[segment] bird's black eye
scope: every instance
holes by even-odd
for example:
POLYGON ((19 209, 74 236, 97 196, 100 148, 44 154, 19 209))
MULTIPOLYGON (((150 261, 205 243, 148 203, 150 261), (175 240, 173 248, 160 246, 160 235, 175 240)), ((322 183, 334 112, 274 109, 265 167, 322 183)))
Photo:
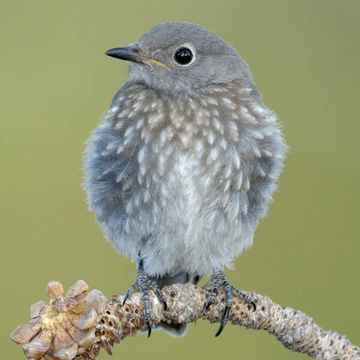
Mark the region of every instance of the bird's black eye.
POLYGON ((192 50, 186 47, 181 47, 175 51, 174 58, 177 64, 178 63, 180 65, 186 65, 190 64, 193 60, 194 56, 192 50))

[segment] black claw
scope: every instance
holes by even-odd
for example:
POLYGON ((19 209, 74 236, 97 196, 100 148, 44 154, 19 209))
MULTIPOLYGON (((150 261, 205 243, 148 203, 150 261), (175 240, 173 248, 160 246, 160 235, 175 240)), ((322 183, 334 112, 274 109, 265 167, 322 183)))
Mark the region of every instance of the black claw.
POLYGON ((245 303, 251 304, 255 312, 256 309, 256 304, 249 299, 248 295, 245 294, 240 290, 235 289, 229 282, 225 276, 223 272, 219 271, 214 274, 211 279, 207 285, 205 285, 205 289, 209 292, 204 308, 208 310, 210 306, 214 303, 219 290, 222 289, 225 293, 225 308, 221 318, 220 325, 218 330, 215 335, 217 337, 222 333, 228 321, 232 303, 232 300, 234 293, 243 299, 245 303))
POLYGON ((124 306, 128 298, 129 297, 128 292, 126 292, 123 300, 122 305, 124 306))
POLYGON ((164 311, 168 310, 167 309, 167 303, 165 298, 163 294, 159 288, 158 288, 156 283, 153 283, 153 287, 155 288, 155 292, 157 296, 160 300, 162 302, 164 311))
POLYGON ((257 307, 255 303, 255 302, 252 301, 250 302, 253 307, 253 308, 254 313, 257 309, 257 307))
POLYGON ((221 320, 220 326, 216 334, 215 333, 215 337, 217 337, 221 334, 224 329, 229 317, 230 308, 231 308, 230 306, 226 306, 226 307, 221 320))
POLYGON ((225 326, 226 325, 221 324, 218 330, 215 335, 215 337, 217 337, 222 333, 225 326))
POLYGON ((205 305, 204 306, 205 310, 209 310, 210 306, 215 302, 213 301, 208 298, 206 301, 205 305))
POLYGON ((150 324, 151 323, 147 322, 148 332, 148 339, 151 335, 152 329, 150 324))
POLYGON ((241 290, 235 289, 234 290, 236 294, 237 295, 243 299, 245 303, 250 304, 253 308, 254 313, 257 309, 257 306, 255 302, 250 299, 249 295, 244 294, 241 290))

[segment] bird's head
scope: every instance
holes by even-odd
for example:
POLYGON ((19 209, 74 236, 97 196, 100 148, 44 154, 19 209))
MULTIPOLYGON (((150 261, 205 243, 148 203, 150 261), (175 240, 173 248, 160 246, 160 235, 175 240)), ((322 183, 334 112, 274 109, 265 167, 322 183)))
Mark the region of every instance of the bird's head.
POLYGON ((218 36, 199 25, 184 22, 161 23, 147 32, 135 43, 125 47, 114 48, 107 51, 106 55, 130 62, 130 79, 136 81, 143 82, 151 87, 173 92, 186 91, 192 91, 213 84, 227 83, 238 80, 245 86, 251 86, 252 80, 248 67, 235 50, 226 42, 218 36))

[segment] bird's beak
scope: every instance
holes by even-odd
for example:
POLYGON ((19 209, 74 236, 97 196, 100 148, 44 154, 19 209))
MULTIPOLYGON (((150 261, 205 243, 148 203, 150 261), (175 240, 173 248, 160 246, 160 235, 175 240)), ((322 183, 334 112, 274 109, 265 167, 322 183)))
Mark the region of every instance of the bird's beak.
POLYGON ((119 59, 127 61, 135 62, 140 63, 144 63, 148 57, 147 55, 139 46, 135 45, 130 45, 130 46, 114 48, 110 49, 105 52, 105 55, 119 59))
POLYGON ((136 44, 134 44, 124 47, 113 48, 106 51, 105 55, 119 59, 132 62, 143 64, 153 64, 162 66, 168 68, 166 64, 156 59, 152 58, 149 54, 136 44))

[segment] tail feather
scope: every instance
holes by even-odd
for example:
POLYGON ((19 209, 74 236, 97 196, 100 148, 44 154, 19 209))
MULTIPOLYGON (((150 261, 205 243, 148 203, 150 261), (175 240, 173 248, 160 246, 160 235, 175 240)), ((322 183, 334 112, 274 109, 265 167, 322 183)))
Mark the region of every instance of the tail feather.
MULTIPOLYGON (((183 284, 190 282, 195 285, 196 285, 200 278, 199 276, 191 276, 186 273, 179 273, 173 276, 164 276, 152 279, 156 281, 161 290, 164 286, 167 286, 178 283, 183 284)), ((184 336, 186 332, 188 325, 186 324, 169 324, 164 322, 160 322, 159 327, 161 328, 171 335, 179 337, 180 336, 184 336)))

